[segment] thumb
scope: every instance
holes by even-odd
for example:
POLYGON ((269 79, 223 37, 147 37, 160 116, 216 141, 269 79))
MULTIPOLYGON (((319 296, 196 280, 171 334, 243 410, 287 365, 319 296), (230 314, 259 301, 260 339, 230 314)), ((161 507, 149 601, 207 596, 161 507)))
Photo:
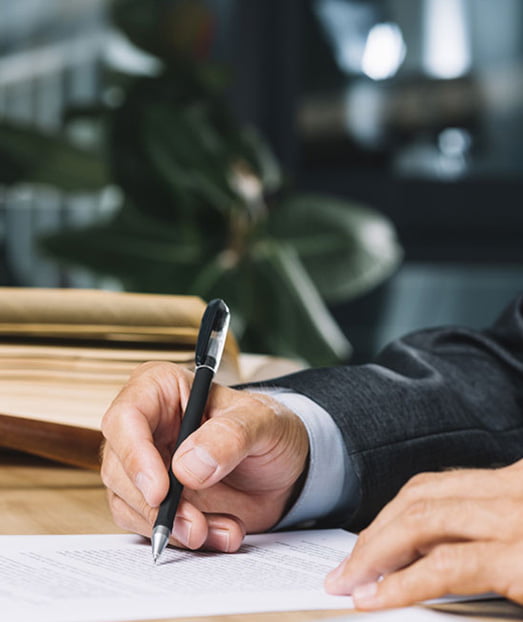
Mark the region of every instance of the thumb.
POLYGON ((303 426, 297 417, 280 404, 268 396, 240 391, 225 389, 228 393, 226 407, 215 410, 210 419, 180 445, 173 458, 172 466, 175 474, 183 484, 194 490, 208 488, 224 478, 236 468, 248 456, 265 456, 267 462, 279 455, 282 463, 286 462, 286 475, 300 474, 306 456, 307 448, 302 452, 292 450, 293 444, 290 439, 301 434, 301 429, 296 432, 295 428, 303 426), (287 462, 297 463, 287 466, 287 462))
POLYGON ((254 432, 247 430, 251 426, 243 420, 240 424, 238 416, 224 415, 209 420, 181 444, 173 458, 172 466, 174 474, 185 485, 194 490, 209 487, 222 479, 238 466, 246 456, 250 454, 253 448, 254 432))

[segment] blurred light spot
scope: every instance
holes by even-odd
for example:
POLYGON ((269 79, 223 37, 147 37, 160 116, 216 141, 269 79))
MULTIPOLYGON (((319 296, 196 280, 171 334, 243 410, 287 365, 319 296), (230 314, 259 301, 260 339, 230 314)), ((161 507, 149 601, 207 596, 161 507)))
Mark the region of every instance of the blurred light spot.
POLYGON ((333 47, 336 60, 342 71, 350 74, 361 73, 362 60, 369 31, 376 22, 376 8, 372 3, 352 2, 345 0, 316 0, 314 6, 319 19, 333 47))
POLYGON ((125 91, 123 88, 116 86, 110 86, 103 91, 102 96, 103 102, 108 106, 112 108, 116 108, 122 105, 125 100, 125 91))
POLYGON ((112 31, 109 36, 105 53, 105 59, 110 66, 116 69, 130 74, 156 76, 161 72, 162 64, 160 60, 153 56, 142 51, 135 46, 126 38, 116 31, 112 31))
POLYGON ((446 128, 438 135, 438 146, 443 155, 450 157, 457 157, 464 156, 471 146, 471 136, 469 132, 461 128, 446 128))
POLYGON ((124 196, 122 190, 117 186, 113 185, 109 185, 100 192, 99 199, 99 212, 106 217, 111 217, 115 215, 117 211, 121 208, 124 202, 124 196))
POLYGON ((466 73, 471 65, 471 52, 464 4, 463 0, 426 0, 426 5, 424 17, 424 66, 427 73, 432 76, 444 79, 456 78, 466 73))
POLYGON ((387 102, 382 90, 378 89, 376 84, 364 79, 353 83, 345 92, 344 105, 344 118, 345 128, 351 137, 362 144, 367 148, 375 148, 380 146, 383 140, 385 131, 384 124, 386 117, 386 108, 387 102))
POLYGON ((389 225, 378 221, 371 221, 362 228, 361 234, 367 248, 375 251, 379 251, 389 247, 391 242, 391 236, 392 234, 389 225))
POLYGON ((400 29, 397 24, 389 23, 381 23, 376 25, 370 30, 366 43, 362 61, 362 68, 364 73, 372 79, 377 80, 383 80, 394 76, 398 70, 405 57, 406 51, 405 43, 400 29))

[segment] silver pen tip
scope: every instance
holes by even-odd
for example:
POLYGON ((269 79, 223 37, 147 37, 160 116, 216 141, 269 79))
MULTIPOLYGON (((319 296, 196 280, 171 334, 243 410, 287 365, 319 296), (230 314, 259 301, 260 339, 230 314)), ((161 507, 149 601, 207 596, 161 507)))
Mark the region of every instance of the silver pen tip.
POLYGON ((166 547, 169 541, 170 531, 169 529, 161 525, 154 528, 151 539, 152 541, 152 553, 155 564, 166 547))

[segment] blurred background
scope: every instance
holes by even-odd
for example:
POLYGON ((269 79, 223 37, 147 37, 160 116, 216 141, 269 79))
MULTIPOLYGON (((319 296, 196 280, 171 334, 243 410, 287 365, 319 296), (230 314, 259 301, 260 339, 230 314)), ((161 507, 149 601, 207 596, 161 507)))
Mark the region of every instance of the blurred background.
MULTIPOLYGON (((523 3, 519 0, 151 0, 0 0, 0 284, 13 286, 80 287, 220 295, 238 302, 237 327, 246 349, 301 356, 313 364, 367 360, 389 340, 417 328, 451 323, 485 327, 523 286, 523 3), (200 244, 215 238, 209 270, 192 273, 182 261, 186 282, 173 266, 167 283, 150 275, 162 271, 161 263, 151 263, 139 280, 138 257, 112 254, 130 220, 130 202, 142 216, 150 209, 157 232, 148 236, 179 249, 197 234, 179 223, 184 218, 208 232, 200 244), (319 233, 351 227, 347 238, 367 252, 365 285, 342 280, 362 258, 332 253, 330 238, 319 233), (227 215, 227 244, 220 245, 222 219, 228 201, 217 196, 221 182, 242 205, 242 217, 227 215), (309 322, 325 316, 326 348, 299 349, 309 338, 309 322), (172 173, 180 163, 195 167, 209 165, 209 178, 194 178, 190 190, 172 173), (250 231, 232 249, 249 257, 248 272, 239 272, 237 258, 229 265, 231 232, 250 231), (163 128, 171 127, 186 119, 168 145, 180 150, 171 160, 159 154, 163 128), (204 102, 209 116, 186 117, 188 102, 204 102), (328 312, 351 344, 337 349, 331 344, 338 339, 328 312), (286 315, 272 342, 262 342, 253 332, 268 332, 286 315), (211 163, 209 145, 218 135, 226 146, 211 163), (210 188, 224 153, 231 154, 230 165, 210 188), (202 155, 187 161, 186 155, 201 137, 202 155), (254 128, 264 144, 246 139, 242 128, 254 128), (223 280, 223 273, 232 271, 239 293, 223 280), (274 239, 285 241, 285 250, 267 251, 274 239), (208 214, 200 210, 202 202, 220 205, 208 214), (315 239, 314 262, 303 248, 315 239), (199 134, 183 133, 193 120, 199 134), (166 222, 182 237, 169 238, 166 222), (145 119, 154 106, 155 127, 145 119), (284 336, 294 332, 293 343, 282 345, 284 336), (172 201, 174 207, 167 215, 164 206, 172 201), (147 137, 137 145, 133 134, 147 137), (302 232, 301 247, 293 238, 302 232), (291 295, 288 307, 280 301, 291 295)), ((135 221, 126 243, 135 248, 136 231, 150 228, 135 221)))

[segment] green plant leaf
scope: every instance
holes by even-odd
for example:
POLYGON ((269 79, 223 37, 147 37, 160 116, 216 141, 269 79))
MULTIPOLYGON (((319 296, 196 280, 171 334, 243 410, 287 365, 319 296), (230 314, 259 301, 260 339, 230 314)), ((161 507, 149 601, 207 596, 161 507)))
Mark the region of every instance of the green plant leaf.
POLYGON ((297 253, 290 245, 271 240, 258 244, 253 255, 253 262, 250 267, 251 297, 250 317, 247 323, 250 329, 263 336, 265 346, 270 352, 284 356, 299 357, 314 365, 327 365, 339 363, 347 360, 351 352, 351 346, 325 305, 316 287, 309 277, 297 253))
POLYGON ((183 193, 195 199, 200 198, 207 205, 223 214, 229 213, 232 204, 239 201, 239 197, 232 189, 228 178, 230 162, 223 138, 211 124, 206 107, 196 105, 171 111, 167 106, 157 106, 146 115, 146 123, 144 127, 145 144, 156 170, 171 189, 175 197, 183 193))
POLYGON ((174 218, 170 221, 160 220, 151 216, 147 212, 138 210, 130 201, 126 201, 111 223, 111 229, 119 234, 124 234, 132 238, 148 240, 155 243, 166 244, 168 248, 177 247, 181 249, 189 248, 199 248, 199 258, 210 256, 220 251, 223 245, 223 231, 218 227, 210 226, 216 224, 211 221, 208 227, 203 227, 191 219, 174 218))
POLYGON ((330 302, 348 301, 370 291, 393 274, 402 260, 403 252, 391 222, 375 210, 335 198, 318 195, 304 195, 290 198, 271 209, 268 228, 273 236, 291 245, 296 250, 307 272, 324 299, 330 302))
POLYGON ((251 253, 238 262, 225 253, 221 253, 202 265, 187 293, 200 296, 205 299, 219 297, 225 299, 231 310, 231 327, 243 351, 264 353, 302 359, 313 365, 328 365, 347 361, 351 352, 351 346, 326 307, 303 267, 297 254, 293 248, 273 240, 266 240, 258 243, 251 253))
POLYGON ((139 0, 111 0, 111 17, 116 26, 121 29, 132 42, 140 48, 169 62, 202 58, 208 55, 214 34, 213 16, 206 3, 201 0, 139 0))
POLYGON ((66 191, 78 191, 99 190, 109 183, 109 173, 100 154, 79 148, 59 134, 46 133, 31 127, 11 123, 1 122, 0 127, 0 182, 10 184, 23 181, 31 183, 51 185, 66 191))
POLYGON ((232 117, 222 94, 209 94, 192 75, 167 73, 159 78, 138 80, 132 87, 121 108, 114 112, 110 142, 114 175, 117 182, 140 210, 163 220, 193 221, 203 228, 215 227, 219 221, 227 224, 233 212, 252 212, 253 200, 237 186, 237 171, 242 170, 253 180, 259 179, 261 207, 264 193, 278 190, 282 182, 279 168, 267 145, 252 131, 244 128, 232 117))
POLYGON ((282 173, 278 162, 269 146, 258 133, 252 128, 245 128, 239 133, 240 151, 261 179, 265 193, 275 193, 282 187, 282 173))
POLYGON ((148 238, 141 233, 123 230, 113 223, 76 230, 65 231, 43 237, 40 241, 40 245, 45 252, 65 265, 81 266, 98 274, 114 276, 126 283, 130 283, 135 291, 145 291, 163 293, 186 293, 200 270, 203 261, 201 245, 174 239, 159 239, 155 237, 148 238))

